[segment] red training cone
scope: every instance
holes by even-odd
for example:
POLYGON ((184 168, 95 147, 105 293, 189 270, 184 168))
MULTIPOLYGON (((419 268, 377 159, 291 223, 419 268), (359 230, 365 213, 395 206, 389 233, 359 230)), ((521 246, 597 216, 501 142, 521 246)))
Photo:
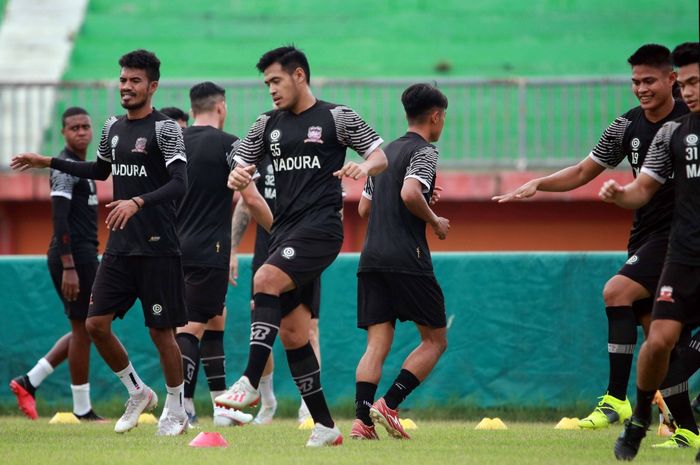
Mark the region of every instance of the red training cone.
POLYGON ((221 434, 217 432, 200 432, 189 444, 189 446, 194 447, 228 447, 227 441, 223 438, 221 434))

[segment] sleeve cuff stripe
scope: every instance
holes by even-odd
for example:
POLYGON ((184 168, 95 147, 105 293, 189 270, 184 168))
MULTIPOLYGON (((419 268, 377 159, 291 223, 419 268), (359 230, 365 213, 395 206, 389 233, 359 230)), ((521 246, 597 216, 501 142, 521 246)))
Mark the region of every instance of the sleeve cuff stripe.
POLYGON ((642 167, 641 172, 649 176, 656 181, 662 184, 665 184, 666 180, 666 179, 650 169, 646 167, 642 167))
POLYGON ((428 189, 430 189, 430 183, 428 182, 424 179, 416 175, 408 174, 410 175, 406 175, 404 179, 411 178, 418 180, 421 184, 428 189))
POLYGON ((598 157, 596 156, 591 152, 588 157, 598 164, 608 169, 615 169, 615 167, 608 164, 603 161, 598 157))
POLYGON ((66 192, 60 191, 51 191, 50 194, 51 197, 63 197, 70 200, 72 199, 72 194, 66 192))
POLYGON ((372 200, 372 195, 368 193, 363 191, 362 193, 362 197, 363 197, 369 200, 372 200))
POLYGON ((380 137, 374 142, 373 142, 363 155, 363 158, 366 158, 384 142, 384 140, 380 137))
POLYGON ((172 163, 177 160, 184 161, 182 162, 186 163, 186 159, 185 156, 181 155, 178 155, 174 156, 165 162, 165 166, 167 167, 168 166, 172 163))

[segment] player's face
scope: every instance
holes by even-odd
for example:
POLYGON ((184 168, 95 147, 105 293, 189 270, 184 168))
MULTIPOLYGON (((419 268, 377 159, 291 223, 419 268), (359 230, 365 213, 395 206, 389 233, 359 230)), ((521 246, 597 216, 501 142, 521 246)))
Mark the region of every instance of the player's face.
POLYGON ((682 97, 692 113, 700 113, 700 65, 696 63, 684 66, 679 69, 678 81, 681 91, 682 97))
POLYGON ((675 81, 675 72, 647 65, 637 65, 632 68, 632 91, 638 99, 643 110, 655 110, 665 105, 672 96, 672 88, 675 81))
MULTIPOLYGON (((299 69, 291 74, 284 70, 279 63, 274 63, 264 70, 264 83, 268 86, 270 94, 272 98, 274 107, 281 110, 289 110, 295 107, 299 99, 299 69)), ((301 78, 304 79, 303 72, 301 72, 301 78)))
POLYGON ((120 89, 121 103, 122 107, 128 110, 134 110, 139 109, 150 103, 150 100, 158 85, 158 81, 149 81, 145 70, 132 68, 122 68, 120 76, 120 89))
POLYGON ((62 131, 67 147, 76 152, 84 153, 92 140, 93 134, 90 116, 84 114, 67 117, 62 131))

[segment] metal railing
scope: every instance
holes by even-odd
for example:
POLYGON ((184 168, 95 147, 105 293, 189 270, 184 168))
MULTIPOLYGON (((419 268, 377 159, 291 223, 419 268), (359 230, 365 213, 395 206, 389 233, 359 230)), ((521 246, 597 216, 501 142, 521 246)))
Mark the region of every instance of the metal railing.
MULTIPOLYGON (((527 79, 506 80, 472 79, 443 79, 435 81, 450 100, 446 125, 440 143, 440 167, 478 170, 555 168, 579 160, 587 154, 611 120, 637 103, 629 89, 629 79, 622 77, 527 79)), ((96 146, 102 122, 110 115, 124 113, 119 104, 118 84, 116 80, 95 82, 65 82, 58 85, 26 84, 0 84, 0 168, 7 165, 12 154, 29 150, 40 150, 46 154, 56 154, 62 147, 60 114, 69 106, 82 106, 91 113, 96 134, 91 149, 96 146)), ((388 141, 404 133, 406 125, 399 96, 406 87, 421 79, 373 79, 369 80, 315 79, 312 89, 318 98, 351 106, 388 141)), ((240 136, 244 135, 258 114, 271 108, 271 101, 261 80, 217 80, 227 91, 229 116, 225 129, 240 136)), ((197 80, 182 81, 162 81, 154 99, 155 107, 177 106, 189 109, 188 90, 197 80)))

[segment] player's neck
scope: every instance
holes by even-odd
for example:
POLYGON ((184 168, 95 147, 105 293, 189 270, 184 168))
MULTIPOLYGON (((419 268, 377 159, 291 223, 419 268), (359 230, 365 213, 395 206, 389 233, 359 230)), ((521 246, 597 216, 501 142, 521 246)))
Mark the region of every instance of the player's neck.
POLYGON ((196 115, 192 126, 211 126, 218 129, 221 129, 220 124, 219 118, 218 114, 214 113, 205 113, 196 115))
POLYGON ((651 110, 645 110, 644 113, 647 120, 653 123, 660 121, 668 116, 672 112, 675 105, 675 101, 672 97, 661 106, 655 109, 651 110))
POLYGON ((73 154, 81 160, 85 161, 86 157, 86 150, 79 151, 68 145, 66 145, 66 148, 73 154))
POLYGON ((303 90, 298 100, 294 106, 289 110, 295 114, 299 114, 307 110, 313 106, 317 101, 308 86, 305 90, 303 90))
POLYGON ((149 99, 149 101, 141 107, 134 109, 127 109, 127 118, 130 120, 135 120, 142 119, 146 117, 152 113, 153 109, 149 99))
POLYGON ((430 142, 430 131, 426 128, 421 126, 417 126, 409 125, 408 130, 408 132, 416 133, 417 134, 423 138, 426 142, 430 142))

